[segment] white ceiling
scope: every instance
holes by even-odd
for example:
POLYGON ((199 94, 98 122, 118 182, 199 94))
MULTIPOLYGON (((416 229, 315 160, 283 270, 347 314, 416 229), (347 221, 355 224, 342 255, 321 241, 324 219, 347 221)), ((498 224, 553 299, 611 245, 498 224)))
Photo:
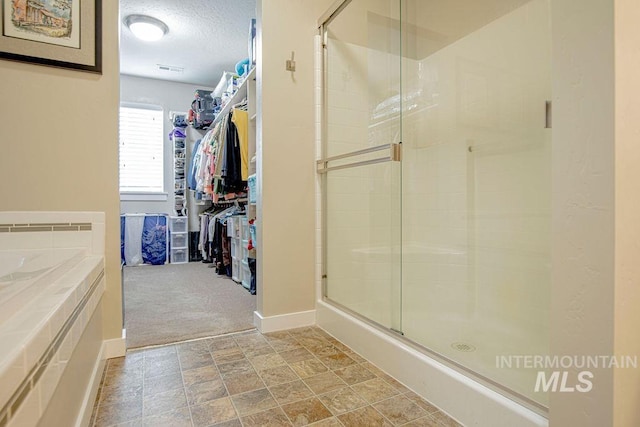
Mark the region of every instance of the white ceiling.
POLYGON ((234 71, 236 62, 248 57, 249 20, 255 17, 256 0, 120 0, 120 72, 124 74, 215 87, 223 71, 234 71), (129 14, 141 14, 156 18, 167 24, 170 30, 164 38, 156 42, 144 42, 135 38, 131 32, 122 22, 129 14), (183 68, 183 72, 164 71, 158 69, 158 64, 167 66, 183 68))

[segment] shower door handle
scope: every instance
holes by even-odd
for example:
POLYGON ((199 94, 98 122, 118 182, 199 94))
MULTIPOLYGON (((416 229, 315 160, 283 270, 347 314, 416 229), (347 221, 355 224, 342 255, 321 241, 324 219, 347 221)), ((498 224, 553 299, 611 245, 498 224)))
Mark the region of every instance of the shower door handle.
POLYGON ((317 161, 317 172, 323 174, 333 170, 344 169, 392 161, 397 162, 401 161, 402 155, 402 145, 398 143, 392 143, 373 147, 348 153, 330 157, 323 159, 317 161), (364 160, 346 164, 334 166, 330 166, 329 163, 335 161, 351 157, 356 157, 378 151, 387 151, 388 155, 387 156, 368 160, 364 160))

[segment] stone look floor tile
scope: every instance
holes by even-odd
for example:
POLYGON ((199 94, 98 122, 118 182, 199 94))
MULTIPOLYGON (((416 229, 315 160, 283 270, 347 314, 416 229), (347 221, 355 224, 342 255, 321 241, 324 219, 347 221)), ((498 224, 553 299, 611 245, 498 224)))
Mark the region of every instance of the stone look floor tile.
POLYGON ((212 351, 212 356, 216 364, 222 364, 232 362, 239 360, 245 359, 245 355, 239 347, 235 347, 237 348, 232 348, 212 351))
POLYGON ((356 353, 351 351, 345 351, 345 354, 355 361, 358 364, 366 362, 366 358, 365 360, 363 357, 356 353))
POLYGON ((221 378, 220 374, 216 367, 212 363, 210 365, 194 369, 186 370, 183 369, 182 374, 184 385, 188 386, 221 378))
POLYGON ((401 425, 418 418, 424 417, 427 413, 426 411, 403 395, 400 395, 371 405, 395 425, 401 425))
POLYGON ((266 386, 258 374, 252 370, 248 372, 242 373, 229 374, 223 378, 225 384, 230 395, 234 395, 243 393, 254 390, 260 389, 266 386))
POLYGON ((267 343, 262 343, 264 344, 259 344, 255 346, 246 347, 242 348, 244 355, 248 358, 273 353, 276 351, 267 343))
POLYGON ((292 363, 316 358, 315 356, 307 350, 302 347, 297 349, 293 350, 284 351, 279 353, 282 358, 288 363, 292 363))
POLYGON ((243 427, 241 422, 240 419, 235 418, 237 419, 230 420, 228 421, 215 424, 214 427, 243 427))
POLYGON ((331 417, 314 423, 309 426, 316 427, 343 427, 339 420, 335 417, 331 417))
POLYGON ((213 380, 195 384, 186 387, 186 394, 189 405, 195 405, 222 398, 228 396, 227 390, 222 379, 218 378, 213 380))
POLYGON ((191 411, 194 427, 206 427, 210 425, 232 420, 237 419, 237 414, 232 403, 230 398, 226 397, 221 399, 210 401, 200 405, 191 406, 191 411))
POLYGON ((403 425, 403 427, 442 427, 442 426, 439 422, 430 416, 428 414, 427 416, 414 420, 408 423, 403 425))
POLYGON ((365 368, 361 366, 356 364, 357 365, 352 365, 345 368, 334 371, 334 373, 340 377, 344 381, 349 385, 351 385, 367 381, 376 378, 376 375, 371 372, 365 368))
POLYGON ((269 390, 280 405, 289 403, 311 397, 315 394, 305 385, 303 381, 299 380, 292 382, 269 387, 269 390))
POLYGON ((291 426, 292 424, 284 413, 281 408, 274 408, 241 418, 243 427, 270 427, 291 426))
POLYGON ((352 385, 352 389, 370 403, 375 403, 379 401, 387 399, 399 394, 399 392, 380 378, 376 378, 365 382, 352 385))
POLYGON ((209 366, 214 362, 211 355, 207 349, 206 354, 194 353, 188 353, 184 355, 180 354, 179 361, 180 359, 180 365, 182 370, 187 370, 209 366))
POLYGON ((285 405, 281 407, 294 426, 303 426, 332 416, 331 412, 330 412, 317 397, 311 398, 285 405))
POLYGON ((306 384, 314 393, 319 394, 323 394, 333 390, 345 387, 347 385, 337 375, 332 372, 327 372, 311 377, 303 379, 306 384))
POLYGON ((143 392, 143 388, 142 384, 138 385, 131 385, 124 383, 125 384, 114 386, 108 386, 104 388, 100 396, 99 404, 104 405, 108 405, 120 403, 126 401, 141 401, 143 392))
POLYGON ((246 393, 232 396, 232 400, 239 415, 242 417, 266 410, 277 406, 277 403, 268 390, 265 388, 246 393))
POLYGON ((229 336, 199 340, 149 349, 128 352, 126 357, 107 360, 92 415, 92 427, 115 426, 196 426, 239 427, 256 426, 313 425, 319 427, 359 426, 460 427, 458 423, 387 374, 317 327, 307 327, 262 335, 254 331, 229 336))
POLYGON ((326 407, 330 410, 333 415, 340 415, 368 405, 368 403, 354 391, 348 387, 346 387, 341 389, 335 390, 318 397, 326 407))
POLYGON ((337 417, 345 427, 391 427, 393 425, 371 406, 367 406, 339 416, 337 417))
POLYGON ((285 361, 279 354, 275 353, 268 353, 270 354, 261 355, 249 358, 250 361, 254 368, 258 371, 284 365, 286 365, 285 361))
POLYGON ((259 371, 259 374, 266 386, 271 386, 279 384, 293 381, 299 379, 298 375, 290 368, 285 365, 259 371))
POLYGON ((290 363, 291 368, 302 378, 310 377, 324 372, 328 371, 328 368, 318 360, 314 358, 314 359, 303 360, 298 362, 290 363))
POLYGON ((419 406, 423 409, 428 413, 433 413, 438 411, 438 408, 420 397, 420 396, 415 393, 410 391, 410 392, 404 394, 404 396, 408 398, 419 406))
POLYGON ((116 424, 134 420, 142 418, 142 401, 124 401, 122 402, 110 405, 99 405, 95 423, 95 427, 110 426, 116 424))
POLYGON ((430 416, 438 422, 441 426, 452 427, 461 427, 461 424, 458 423, 447 415, 439 410, 438 411, 431 413, 430 416))
POLYGON ((153 427, 192 427, 191 417, 189 408, 185 407, 149 417, 143 418, 144 426, 153 427))
POLYGON ((159 356, 148 360, 145 356, 144 369, 144 377, 145 379, 154 377, 167 375, 173 373, 180 372, 180 366, 177 355, 176 353, 159 356))
POLYGON ((144 397, 155 395, 155 394, 178 388, 183 388, 183 380, 180 372, 175 372, 167 375, 149 378, 144 379, 143 393, 144 397))
POLYGON ((232 362, 217 365, 218 369, 223 377, 224 377, 230 374, 234 374, 252 372, 254 371, 253 366, 248 359, 243 359, 232 362))
POLYGON ((145 417, 152 416, 187 406, 187 401, 184 389, 181 388, 159 393, 153 395, 145 398, 143 402, 143 408, 144 406, 143 414, 145 417))

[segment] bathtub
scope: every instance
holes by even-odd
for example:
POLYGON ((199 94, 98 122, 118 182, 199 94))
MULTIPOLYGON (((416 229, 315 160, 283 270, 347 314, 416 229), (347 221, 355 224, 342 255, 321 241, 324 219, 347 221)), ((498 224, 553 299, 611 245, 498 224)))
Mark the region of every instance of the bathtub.
POLYGON ((5 322, 30 301, 47 285, 54 282, 67 270, 80 261, 86 254, 86 250, 76 248, 62 249, 54 249, 0 250, 0 325, 5 322))
POLYGON ((102 319, 99 307, 105 287, 104 248, 104 214, 89 212, 0 212, 0 344, 0 425, 9 427, 47 425, 67 414, 64 425, 87 424, 77 421, 86 417, 92 403, 93 384, 102 364, 99 352, 102 341, 102 319))

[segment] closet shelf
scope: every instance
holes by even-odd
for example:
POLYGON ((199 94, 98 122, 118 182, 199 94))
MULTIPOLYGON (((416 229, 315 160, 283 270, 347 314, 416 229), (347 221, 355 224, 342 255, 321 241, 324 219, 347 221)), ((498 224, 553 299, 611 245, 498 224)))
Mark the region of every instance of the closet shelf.
POLYGON ((207 129, 212 129, 221 119, 227 115, 233 106, 239 103, 247 97, 247 91, 248 85, 250 80, 254 78, 255 74, 255 67, 250 70, 247 76, 234 95, 230 99, 225 106, 216 116, 211 125, 207 129))
POLYGON ((253 114, 250 119, 251 121, 255 121, 257 116, 257 114, 253 114))

